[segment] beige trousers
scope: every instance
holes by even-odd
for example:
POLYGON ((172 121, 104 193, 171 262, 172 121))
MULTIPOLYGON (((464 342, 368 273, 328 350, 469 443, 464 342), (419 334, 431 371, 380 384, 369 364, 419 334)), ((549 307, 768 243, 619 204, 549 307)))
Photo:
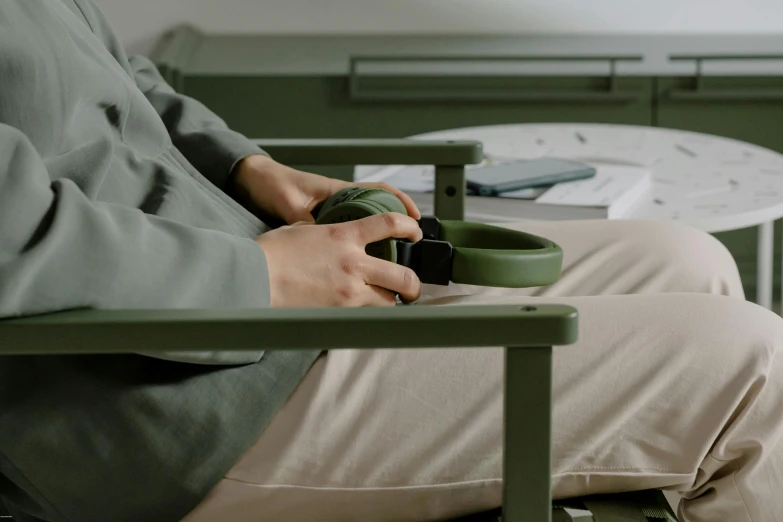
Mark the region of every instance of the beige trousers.
MULTIPOLYGON (((426 289, 432 297, 424 306, 486 303, 566 303, 580 311, 580 339, 576 345, 555 348, 554 383, 553 487, 556 498, 657 487, 680 493, 679 516, 683 522, 770 522, 783 520, 783 359, 776 354, 783 346, 783 319, 745 300, 735 264, 722 245, 706 234, 675 224, 622 221, 524 223, 514 227, 555 239, 565 250, 564 278, 550 287, 519 291, 456 286, 426 289)), ((491 348, 466 350, 334 351, 320 358, 271 425, 186 522, 424 521, 444 519, 499 506, 501 498, 502 349, 491 348)))

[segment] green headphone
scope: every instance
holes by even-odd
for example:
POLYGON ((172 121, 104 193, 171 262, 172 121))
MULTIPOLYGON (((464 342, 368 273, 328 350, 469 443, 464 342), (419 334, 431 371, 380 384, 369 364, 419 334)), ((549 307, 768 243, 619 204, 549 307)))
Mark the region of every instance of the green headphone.
MULTIPOLYGON (((450 282, 483 286, 517 288, 543 286, 556 282, 561 275, 562 251, 558 245, 544 238, 521 232, 490 225, 460 221, 441 221, 433 217, 424 217, 419 222, 424 238, 417 243, 391 238, 367 246, 367 254, 406 266, 414 270, 423 283, 445 285, 450 282)), ((392 192, 377 188, 349 187, 333 195, 316 212, 316 224, 328 224, 350 221, 388 212, 408 214, 403 204, 392 192)))

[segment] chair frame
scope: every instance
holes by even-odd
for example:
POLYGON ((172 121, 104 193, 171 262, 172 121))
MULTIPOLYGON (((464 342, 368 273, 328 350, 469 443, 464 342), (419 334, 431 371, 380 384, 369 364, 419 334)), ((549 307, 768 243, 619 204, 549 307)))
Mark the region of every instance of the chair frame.
MULTIPOLYGON (((167 351, 236 350, 365 349, 505 347, 504 400, 504 479, 502 509, 504 522, 552 522, 551 467, 552 347, 574 344, 578 335, 578 312, 573 307, 549 304, 531 305, 367 308, 173 310, 76 310, 37 316, 0 320, 0 355, 134 353, 143 342, 146 352, 167 351), (380 331, 396 331, 401 335, 376 335, 380 331), (295 327, 298 336, 289 335, 295 327)), ((256 140, 257 144, 279 161, 298 165, 423 164, 435 165, 435 214, 442 219, 464 219, 465 165, 480 163, 483 156, 480 142, 397 140, 256 140)))

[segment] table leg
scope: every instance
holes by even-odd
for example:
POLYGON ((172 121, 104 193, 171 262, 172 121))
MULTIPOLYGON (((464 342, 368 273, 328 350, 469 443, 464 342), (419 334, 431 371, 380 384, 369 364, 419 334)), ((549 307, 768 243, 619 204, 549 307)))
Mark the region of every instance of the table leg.
POLYGON ((774 221, 760 224, 758 228, 757 274, 757 296, 756 303, 768 309, 772 308, 774 254, 774 221))

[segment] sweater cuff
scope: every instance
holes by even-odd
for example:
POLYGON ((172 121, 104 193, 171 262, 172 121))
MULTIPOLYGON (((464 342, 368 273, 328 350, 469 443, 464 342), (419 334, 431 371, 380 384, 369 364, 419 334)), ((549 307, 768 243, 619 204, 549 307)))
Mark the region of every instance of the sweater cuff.
POLYGON ((189 148, 187 156, 190 162, 203 174, 209 178, 211 182, 224 191, 228 191, 230 187, 230 182, 235 169, 239 162, 252 155, 262 155, 269 156, 265 151, 240 134, 228 129, 211 129, 200 134, 197 146, 189 148))

